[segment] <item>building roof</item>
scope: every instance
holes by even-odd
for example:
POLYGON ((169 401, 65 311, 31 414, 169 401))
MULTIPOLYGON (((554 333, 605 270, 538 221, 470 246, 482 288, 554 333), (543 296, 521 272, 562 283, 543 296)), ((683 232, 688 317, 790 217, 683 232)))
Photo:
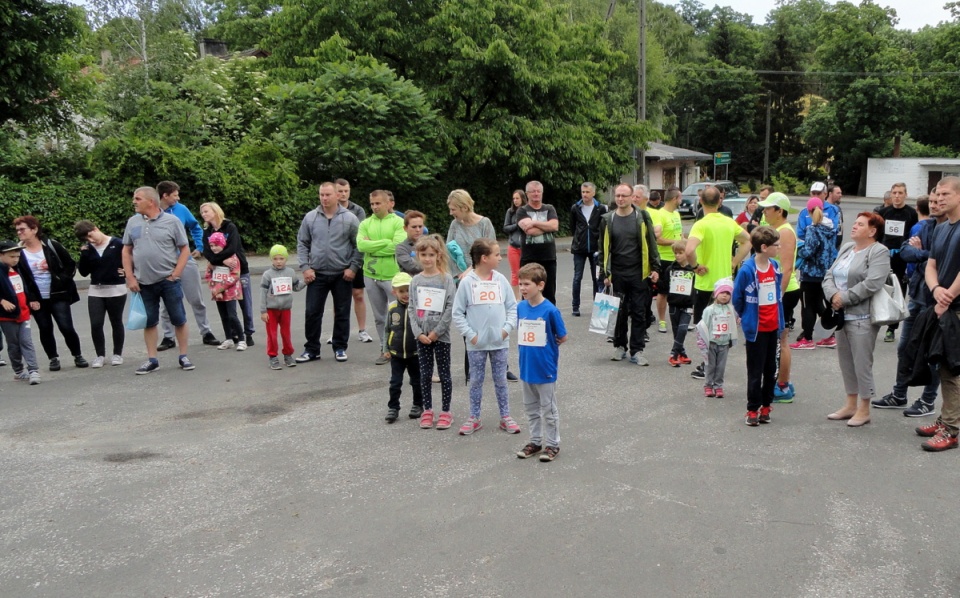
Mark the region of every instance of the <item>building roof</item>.
POLYGON ((692 150, 667 145, 659 143, 651 142, 645 153, 646 158, 654 158, 658 160, 692 160, 696 161, 713 159, 712 155, 692 150))

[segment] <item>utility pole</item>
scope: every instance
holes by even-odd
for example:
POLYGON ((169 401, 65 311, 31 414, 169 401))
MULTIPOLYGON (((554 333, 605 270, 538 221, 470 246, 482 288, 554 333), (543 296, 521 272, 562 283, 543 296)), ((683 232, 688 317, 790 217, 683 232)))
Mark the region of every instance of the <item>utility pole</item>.
POLYGON ((771 114, 772 92, 768 90, 767 95, 768 103, 767 101, 766 124, 765 143, 764 162, 762 182, 767 184, 768 180, 770 147, 771 123, 771 114))
MULTIPOLYGON (((639 8, 638 77, 638 121, 643 124, 646 120, 646 0, 639 0, 639 8)), ((640 184, 646 184, 645 150, 638 147, 638 179, 640 184)))

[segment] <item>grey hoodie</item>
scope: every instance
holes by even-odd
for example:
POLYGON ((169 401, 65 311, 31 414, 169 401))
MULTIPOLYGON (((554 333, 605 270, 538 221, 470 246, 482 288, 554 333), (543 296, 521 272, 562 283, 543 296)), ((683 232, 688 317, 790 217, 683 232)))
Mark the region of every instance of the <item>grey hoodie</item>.
POLYGON ((462 279, 456 294, 453 309, 453 321, 466 340, 467 351, 487 351, 508 348, 510 343, 509 333, 517 328, 517 302, 509 282, 501 273, 493 270, 491 281, 499 285, 499 302, 491 304, 479 304, 475 302, 475 289, 482 282, 475 270, 462 279), (479 339, 475 346, 471 342, 475 336, 479 339), (502 332, 508 333, 507 337, 503 338, 502 332))
POLYGON ((348 210, 338 205, 337 211, 332 218, 328 219, 319 206, 305 215, 298 233, 297 252, 301 271, 311 269, 322 275, 342 274, 347 267, 357 274, 362 270, 363 258, 356 246, 356 239, 360 221, 348 210))
POLYGON ((268 309, 279 310, 291 310, 293 302, 293 297, 292 293, 275 295, 272 287, 274 278, 279 278, 286 277, 291 279, 292 286, 292 290, 298 292, 306 288, 306 284, 302 280, 298 278, 295 271, 287 265, 282 270, 272 266, 263 273, 260 286, 260 299, 261 313, 266 313, 268 309))

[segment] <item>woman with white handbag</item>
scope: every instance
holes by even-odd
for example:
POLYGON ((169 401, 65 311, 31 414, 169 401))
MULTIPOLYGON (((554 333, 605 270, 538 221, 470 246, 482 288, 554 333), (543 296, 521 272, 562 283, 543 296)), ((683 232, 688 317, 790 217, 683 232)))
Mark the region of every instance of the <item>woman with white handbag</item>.
POLYGON ((871 322, 871 306, 875 294, 883 289, 891 269, 888 249, 879 242, 883 237, 884 220, 875 213, 861 212, 853 224, 850 242, 841 247, 837 258, 824 277, 823 286, 824 294, 835 311, 843 310, 843 325, 836 333, 838 358, 846 394, 846 403, 842 408, 827 416, 830 420, 846 420, 849 427, 860 427, 870 422, 870 406, 876 390, 873 377, 873 352, 881 325, 871 322))

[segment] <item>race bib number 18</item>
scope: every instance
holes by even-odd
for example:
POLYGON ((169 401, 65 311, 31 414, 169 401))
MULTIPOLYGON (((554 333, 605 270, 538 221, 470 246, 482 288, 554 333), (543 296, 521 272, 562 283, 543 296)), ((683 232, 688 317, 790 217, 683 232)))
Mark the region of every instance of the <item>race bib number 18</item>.
POLYGON ((523 346, 544 347, 546 344, 546 322, 542 320, 520 320, 518 328, 518 344, 523 346))

